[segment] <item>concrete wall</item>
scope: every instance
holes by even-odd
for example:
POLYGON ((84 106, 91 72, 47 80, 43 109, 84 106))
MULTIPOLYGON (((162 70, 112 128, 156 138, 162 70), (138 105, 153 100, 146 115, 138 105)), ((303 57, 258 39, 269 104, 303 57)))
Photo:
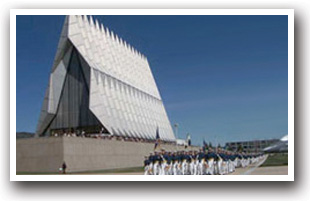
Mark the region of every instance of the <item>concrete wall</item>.
POLYGON ((16 144, 16 168, 17 172, 57 172, 59 168, 63 161, 63 140, 60 138, 29 138, 25 139, 17 139, 16 144))
MULTIPOLYGON (((76 172, 123 168, 136 167, 143 166, 144 156, 149 155, 150 152, 153 152, 154 144, 152 143, 145 143, 127 142, 112 140, 106 140, 89 138, 69 137, 59 138, 38 138, 22 140, 17 140, 17 171, 36 172, 57 172, 63 161, 65 161, 67 165, 67 172, 76 172)), ((170 145, 161 145, 161 147, 169 151, 175 151, 177 146, 170 145)), ((177 148, 183 150, 183 145, 177 148)))

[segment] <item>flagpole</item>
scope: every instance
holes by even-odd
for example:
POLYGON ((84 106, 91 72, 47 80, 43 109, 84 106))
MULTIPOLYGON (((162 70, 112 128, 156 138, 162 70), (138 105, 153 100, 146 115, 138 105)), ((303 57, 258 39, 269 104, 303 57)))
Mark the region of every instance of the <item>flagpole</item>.
POLYGON ((176 139, 176 151, 178 151, 177 145, 178 147, 177 143, 178 137, 178 125, 176 122, 174 125, 175 129, 176 139))
POLYGON ((157 147, 160 147, 160 139, 159 132, 159 128, 157 125, 156 134, 156 139, 155 143, 154 150, 155 151, 157 147))

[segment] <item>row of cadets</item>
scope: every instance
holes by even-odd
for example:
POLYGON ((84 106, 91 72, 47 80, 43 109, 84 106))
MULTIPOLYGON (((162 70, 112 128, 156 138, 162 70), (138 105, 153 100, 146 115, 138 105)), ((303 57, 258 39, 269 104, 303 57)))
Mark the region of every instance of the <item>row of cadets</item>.
MULTIPOLYGON (((213 150, 210 146, 206 151, 207 145, 203 140, 203 148, 199 152, 195 151, 189 151, 167 152, 163 149, 159 153, 156 149, 160 148, 160 142, 159 129, 157 126, 156 133, 156 140, 154 148, 155 154, 150 153, 149 157, 146 157, 144 162, 145 172, 146 175, 212 175, 217 174, 221 175, 230 173, 234 172, 236 167, 245 167, 252 163, 257 162, 264 156, 258 155, 239 153, 234 153, 219 149, 213 150)), ((187 145, 191 147, 191 140, 189 134, 187 136, 187 145)))
POLYGON ((168 152, 164 150, 159 151, 155 151, 156 154, 150 153, 149 157, 146 157, 144 165, 145 165, 145 174, 148 175, 214 175, 218 174, 219 175, 228 174, 234 172, 236 167, 238 167, 238 161, 241 161, 242 165, 239 167, 245 167, 250 164, 255 162, 259 162, 264 156, 261 154, 257 155, 251 154, 237 153, 233 153, 218 149, 216 150, 209 148, 206 152, 202 149, 199 151, 188 151, 168 152))

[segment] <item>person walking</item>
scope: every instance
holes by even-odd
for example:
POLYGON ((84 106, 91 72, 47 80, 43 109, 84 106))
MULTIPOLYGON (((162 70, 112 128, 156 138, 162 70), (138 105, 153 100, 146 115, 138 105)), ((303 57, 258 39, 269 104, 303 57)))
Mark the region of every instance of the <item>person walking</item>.
POLYGON ((66 170, 67 166, 65 162, 63 162, 62 167, 62 173, 65 174, 66 174, 66 170))

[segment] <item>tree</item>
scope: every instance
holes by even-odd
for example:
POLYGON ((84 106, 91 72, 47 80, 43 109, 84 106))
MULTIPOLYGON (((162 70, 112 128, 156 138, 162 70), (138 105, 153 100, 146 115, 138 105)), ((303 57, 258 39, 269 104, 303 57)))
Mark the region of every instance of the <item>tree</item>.
POLYGON ((227 146, 226 149, 226 150, 230 151, 234 151, 232 147, 231 146, 227 146))
POLYGON ((243 152, 243 147, 240 143, 240 145, 238 145, 237 151, 239 152, 243 152))

